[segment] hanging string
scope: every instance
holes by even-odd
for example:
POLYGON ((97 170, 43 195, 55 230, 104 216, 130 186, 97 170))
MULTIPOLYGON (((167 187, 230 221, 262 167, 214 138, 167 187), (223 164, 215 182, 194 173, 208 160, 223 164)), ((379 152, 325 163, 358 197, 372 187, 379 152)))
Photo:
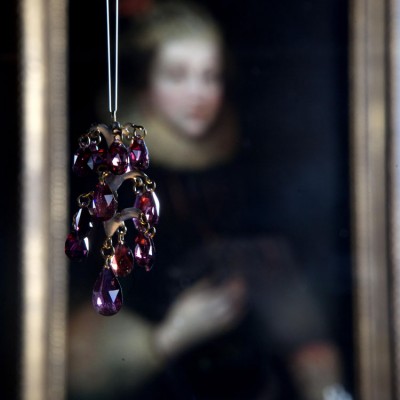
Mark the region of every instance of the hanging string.
POLYGON ((110 12, 110 7, 109 0, 106 0, 107 26, 107 45, 108 67, 108 84, 109 106, 109 112, 111 113, 111 117, 113 121, 117 120, 116 116, 118 107, 118 29, 118 21, 119 7, 118 0, 116 0, 115 13, 115 32, 114 53, 115 57, 114 62, 114 68, 112 68, 111 56, 111 45, 110 12))

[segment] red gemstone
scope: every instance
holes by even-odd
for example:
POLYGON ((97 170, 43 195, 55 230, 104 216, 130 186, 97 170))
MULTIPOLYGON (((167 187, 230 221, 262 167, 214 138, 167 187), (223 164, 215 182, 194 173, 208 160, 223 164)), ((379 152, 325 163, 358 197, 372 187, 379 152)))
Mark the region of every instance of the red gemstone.
MULTIPOLYGON (((90 160, 89 161, 89 166, 92 170, 97 171, 100 167, 104 169, 107 169, 107 148, 103 146, 101 147, 93 143, 91 143, 89 147, 90 150, 92 155, 90 160)), ((101 142, 105 142, 105 139, 104 141, 101 142)))
POLYGON ((120 175, 126 172, 128 167, 129 158, 127 149, 124 144, 117 140, 115 140, 111 145, 108 152, 108 166, 111 172, 115 175, 120 175))
POLYGON ((130 146, 130 153, 129 153, 131 165, 132 168, 143 170, 147 169, 149 166, 149 155, 147 147, 144 141, 140 139, 135 138, 130 146))
MULTIPOLYGON (((149 191, 142 194, 143 195, 138 195, 135 200, 134 207, 140 209, 145 215, 150 225, 153 226, 157 224, 159 220, 160 204, 157 196, 154 191, 149 191)), ((133 220, 137 229, 139 229, 140 225, 136 219, 133 220)))
POLYGON ((137 265, 146 269, 146 271, 150 271, 153 266, 155 255, 155 249, 154 244, 152 239, 146 237, 142 234, 139 234, 135 240, 136 246, 134 252, 134 258, 137 265))
POLYGON ((71 261, 80 262, 87 258, 89 250, 89 242, 87 237, 81 238, 77 232, 71 232, 67 237, 65 244, 65 254, 69 257, 71 261))
POLYGON ((118 204, 115 198, 113 193, 107 184, 103 183, 97 184, 93 195, 93 199, 90 206, 89 211, 91 215, 101 221, 105 221, 108 220, 114 216, 117 210, 118 204))
POLYGON ((119 277, 124 277, 131 273, 134 265, 134 260, 133 255, 131 249, 127 245, 123 244, 116 244, 114 255, 111 260, 111 267, 115 275, 119 277))
POLYGON ((109 268, 103 268, 100 274, 95 283, 93 290, 92 298, 92 302, 93 306, 98 313, 105 316, 110 316, 116 314, 121 309, 123 301, 122 296, 122 290, 120 284, 118 280, 114 275, 113 271, 109 268))
POLYGON ((79 147, 75 154, 74 155, 73 167, 72 168, 74 173, 79 176, 82 177, 87 176, 92 172, 93 168, 93 166, 92 153, 89 148, 85 148, 79 147))
POLYGON ((82 207, 84 208, 80 208, 78 212, 74 215, 73 220, 73 226, 74 230, 78 233, 78 236, 82 238, 88 236, 89 233, 93 225, 89 211, 86 207, 82 207))

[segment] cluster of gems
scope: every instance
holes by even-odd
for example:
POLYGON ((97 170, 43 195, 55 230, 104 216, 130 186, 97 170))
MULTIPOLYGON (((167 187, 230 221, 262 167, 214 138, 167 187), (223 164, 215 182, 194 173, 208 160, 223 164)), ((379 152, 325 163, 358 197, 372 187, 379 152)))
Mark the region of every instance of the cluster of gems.
POLYGON ((116 314, 122 307, 122 291, 118 278, 128 276, 135 264, 149 272, 153 265, 155 253, 154 243, 155 227, 159 218, 159 202, 155 192, 155 183, 143 172, 149 167, 149 155, 144 139, 147 132, 143 127, 129 123, 124 125, 115 122, 110 126, 102 124, 93 127, 79 139, 79 147, 74 156, 73 172, 81 177, 93 174, 98 175, 98 182, 93 191, 78 196, 79 209, 73 217, 72 230, 67 237, 65 245, 65 253, 73 261, 82 261, 87 258, 89 250, 89 234, 96 222, 103 222, 106 238, 101 248, 101 253, 104 259, 104 265, 94 285, 92 299, 93 306, 99 314, 107 316, 116 314), (118 210, 117 190, 125 180, 132 180, 134 197, 133 207, 118 210), (127 230, 125 224, 126 220, 132 220, 137 232, 133 252, 124 240, 127 230))

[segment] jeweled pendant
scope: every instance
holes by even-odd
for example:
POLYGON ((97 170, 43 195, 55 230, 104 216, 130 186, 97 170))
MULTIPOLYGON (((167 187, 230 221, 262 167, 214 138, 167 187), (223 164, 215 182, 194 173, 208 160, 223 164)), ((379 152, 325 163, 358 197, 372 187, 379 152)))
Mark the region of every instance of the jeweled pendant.
MULTIPOLYGON (((154 191, 145 191, 142 195, 138 195, 135 200, 134 207, 140 209, 145 215, 150 225, 153 226, 157 224, 159 220, 160 204, 157 196, 154 191)), ((134 222, 137 229, 139 229, 140 225, 138 221, 134 218, 134 222)))
POLYGON ((71 261, 80 262, 86 259, 88 255, 89 249, 89 242, 87 237, 80 237, 77 232, 71 232, 67 237, 65 244, 65 253, 71 261))
POLYGON ((81 177, 85 177, 91 174, 93 167, 92 152, 87 148, 79 147, 74 156, 73 165, 72 170, 76 175, 81 177))
POLYGON ((135 242, 136 244, 134 252, 134 259, 136 263, 139 267, 145 268, 146 271, 150 271, 153 267, 155 255, 155 249, 154 244, 152 239, 146 237, 142 234, 140 234, 136 237, 135 242))
POLYGON ((115 175, 120 175, 126 172, 128 168, 129 158, 128 154, 128 150, 122 142, 115 140, 111 145, 108 152, 108 165, 111 172, 115 175))
POLYGON ((93 227, 93 225, 89 211, 86 207, 83 207, 78 210, 78 212, 74 215, 73 220, 73 227, 74 229, 77 233, 80 238, 82 238, 87 237, 90 231, 93 227))
POLYGON ((131 167, 136 169, 143 170, 147 169, 149 166, 149 155, 147 147, 143 139, 135 138, 132 142, 130 146, 130 154, 129 152, 131 167))
POLYGON ((110 268, 104 267, 96 281, 93 289, 92 302, 94 309, 100 314, 106 316, 114 315, 119 312, 123 303, 122 290, 119 282, 110 268))
POLYGON ((99 146, 97 144, 91 143, 93 144, 90 144, 89 148, 91 152, 91 159, 88 164, 91 169, 95 172, 96 172, 100 169, 98 168, 105 169, 107 168, 107 148, 99 146))
POLYGON ((96 185, 95 190, 93 194, 93 199, 89 208, 89 211, 91 215, 101 221, 105 221, 108 220, 114 216, 118 208, 118 204, 113 193, 109 187, 106 183, 100 183, 96 185))
POLYGON ((130 274, 134 266, 134 258, 131 249, 127 245, 123 244, 117 244, 115 247, 115 251, 114 255, 111 260, 111 267, 116 277, 124 277, 130 274))

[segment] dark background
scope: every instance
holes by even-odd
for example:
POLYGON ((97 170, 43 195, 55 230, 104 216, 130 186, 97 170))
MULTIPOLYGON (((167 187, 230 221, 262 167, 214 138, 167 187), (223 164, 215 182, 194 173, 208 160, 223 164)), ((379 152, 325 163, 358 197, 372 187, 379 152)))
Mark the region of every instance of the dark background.
MULTIPOLYGON (((300 266, 329 315, 336 340, 344 352, 348 386, 352 387, 352 326, 351 275, 349 233, 348 116, 348 0, 272 0, 267 2, 255 1, 210 0, 202 1, 221 24, 235 67, 232 97, 239 115, 243 145, 253 157, 256 170, 250 171, 258 180, 263 189, 257 192, 266 208, 258 212, 259 229, 282 233, 290 239, 300 266)), ((3 263, 0 291, 2 295, 1 317, 3 322, 0 337, 0 367, 7 374, 3 377, 2 398, 13 399, 17 395, 20 301, 19 210, 18 197, 20 104, 19 95, 17 1, 4 3, 6 20, 2 26, 3 32, 0 52, 2 95, 3 142, 1 164, 3 172, 3 193, 0 206, 2 215, 0 247, 3 263)), ((105 23, 104 6, 96 0, 71 0, 70 7, 69 91, 71 145, 70 154, 75 148, 77 139, 97 118, 95 97, 106 82, 105 23)))

